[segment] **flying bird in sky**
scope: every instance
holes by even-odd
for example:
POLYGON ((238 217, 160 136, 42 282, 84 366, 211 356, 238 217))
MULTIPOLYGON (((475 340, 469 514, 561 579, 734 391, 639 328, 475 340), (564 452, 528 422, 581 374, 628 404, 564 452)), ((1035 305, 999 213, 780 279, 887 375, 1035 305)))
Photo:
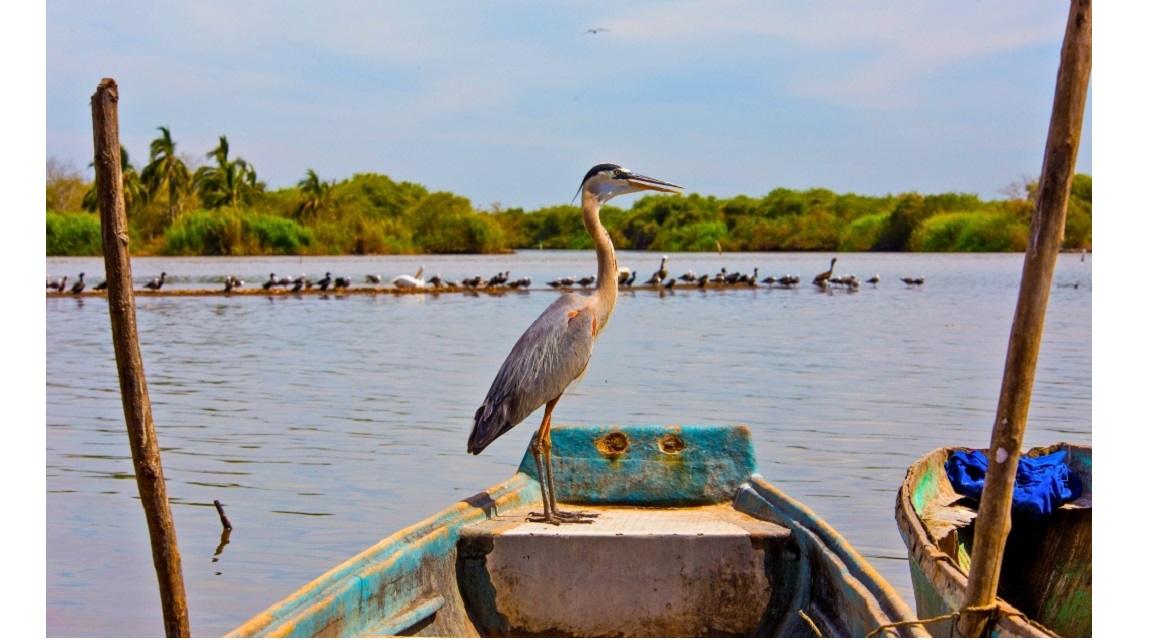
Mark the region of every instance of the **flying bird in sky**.
POLYGON ((599 27, 597 28, 590 28, 582 34, 597 34, 597 33, 609 31, 609 28, 599 27))

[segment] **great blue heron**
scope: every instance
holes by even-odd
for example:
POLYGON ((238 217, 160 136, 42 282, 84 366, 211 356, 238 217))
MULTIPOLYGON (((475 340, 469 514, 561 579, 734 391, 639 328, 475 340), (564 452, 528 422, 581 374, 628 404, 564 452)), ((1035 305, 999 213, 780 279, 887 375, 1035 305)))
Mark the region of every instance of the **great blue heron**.
POLYGON ((566 293, 558 297, 532 324, 517 341, 498 372, 483 402, 475 413, 467 448, 468 453, 478 454, 498 437, 518 424, 541 406, 545 407, 542 423, 531 440, 530 448, 539 473, 544 514, 532 520, 557 525, 563 523, 587 523, 593 514, 581 512, 562 512, 557 509, 551 464, 551 417, 553 409, 568 386, 582 376, 589 363, 594 342, 606 326, 615 306, 618 292, 618 264, 611 240, 599 219, 600 207, 614 196, 648 190, 679 194, 683 187, 637 174, 615 164, 598 164, 587 172, 580 187, 583 223, 596 248, 598 273, 594 292, 590 295, 566 293))

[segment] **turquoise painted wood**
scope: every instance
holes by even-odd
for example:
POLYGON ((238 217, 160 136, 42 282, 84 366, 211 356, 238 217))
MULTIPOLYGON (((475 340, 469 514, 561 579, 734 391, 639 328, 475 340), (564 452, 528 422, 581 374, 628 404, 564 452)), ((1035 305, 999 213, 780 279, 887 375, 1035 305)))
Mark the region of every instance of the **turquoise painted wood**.
POLYGON ((862 636, 879 629, 879 637, 926 636, 907 604, 842 537, 805 506, 789 498, 759 476, 750 434, 744 426, 558 426, 552 430, 554 476, 561 502, 603 514, 595 524, 555 526, 524 522, 527 511, 540 508, 540 495, 533 458, 526 453, 518 471, 508 481, 477 494, 387 538, 320 577, 231 632, 232 637, 265 636, 301 637, 407 635, 467 637, 481 635, 622 635, 690 636, 739 633, 766 636, 862 636), (561 567, 535 564, 535 571, 557 571, 573 579, 567 588, 587 591, 552 592, 548 586, 513 597, 506 590, 508 571, 517 572, 519 544, 531 544, 537 564, 553 557, 577 558, 561 567), (683 578, 684 585, 661 584, 671 593, 704 594, 699 602, 668 602, 672 614, 662 618, 648 609, 637 623, 638 589, 651 590, 652 582, 630 588, 628 580, 646 562, 654 574, 683 578), (572 619, 571 613, 549 607, 595 602, 597 596, 607 603, 578 616, 579 627, 540 627, 525 611, 540 611, 557 620, 572 619), (613 548, 626 549, 629 572, 615 571, 615 561, 595 563, 591 556, 613 548), (714 553, 722 567, 699 566, 699 559, 714 553), (692 549, 698 543, 700 553, 668 553, 669 549, 692 549), (667 530, 682 519, 693 529, 667 530), (620 598, 594 592, 619 588, 620 598), (744 576, 736 583, 722 582, 727 575, 744 576), (729 555, 715 551, 723 547, 736 550, 729 555), (756 592, 741 592, 754 582, 756 592), (628 525, 618 533, 608 527, 628 525), (722 536, 709 545, 708 535, 722 536))
MULTIPOLYGON (((553 454, 553 473, 559 500, 577 504, 607 504, 661 506, 685 506, 720 503, 731 500, 740 484, 757 472, 757 466, 750 433, 746 427, 684 426, 642 425, 625 428, 604 426, 590 427, 557 427, 552 430, 553 454)), ((537 471, 530 452, 526 452, 519 471, 536 478, 537 471)))

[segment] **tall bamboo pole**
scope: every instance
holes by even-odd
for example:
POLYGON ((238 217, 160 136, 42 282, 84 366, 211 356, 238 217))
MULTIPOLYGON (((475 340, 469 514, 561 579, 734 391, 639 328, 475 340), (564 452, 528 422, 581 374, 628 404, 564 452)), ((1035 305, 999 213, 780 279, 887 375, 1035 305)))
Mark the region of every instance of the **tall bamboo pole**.
POLYGON ((118 88, 114 79, 104 78, 91 99, 95 151, 96 187, 100 214, 104 257, 108 286, 107 293, 113 341, 126 424, 138 488, 149 531, 154 565, 157 573, 166 635, 170 637, 190 637, 190 631, 180 557, 174 525, 167 497, 160 456, 137 337, 135 306, 129 255, 129 239, 122 184, 118 118, 118 88))
MULTIPOLYGON (((1016 471, 1021 452, 1047 305, 1056 261, 1063 238, 1067 206, 1076 163, 1091 70, 1091 0, 1072 0, 1064 38, 1047 141, 1015 315, 1011 331, 1000 397, 989 452, 989 465, 978 513, 964 609, 994 605, 1007 536, 1011 527, 1010 514, 1016 471)), ((959 632, 966 637, 984 636, 991 614, 964 611, 959 622, 959 632)))

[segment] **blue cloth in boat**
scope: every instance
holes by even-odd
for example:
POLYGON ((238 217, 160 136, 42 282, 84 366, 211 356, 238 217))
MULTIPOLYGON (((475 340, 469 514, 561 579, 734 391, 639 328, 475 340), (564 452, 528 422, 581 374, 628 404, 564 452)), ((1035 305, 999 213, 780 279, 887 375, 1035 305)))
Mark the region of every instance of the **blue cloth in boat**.
MULTIPOLYGON (((1013 513, 1033 519, 1049 514, 1063 503, 1079 498, 1082 488, 1081 481, 1074 471, 1064 462, 1066 451, 1058 451, 1045 456, 1033 457, 1021 456, 1017 470, 1012 509, 1013 513)), ((944 466, 954 489, 960 494, 979 500, 983 489, 988 466, 987 456, 984 452, 958 450, 951 455, 944 466)))

